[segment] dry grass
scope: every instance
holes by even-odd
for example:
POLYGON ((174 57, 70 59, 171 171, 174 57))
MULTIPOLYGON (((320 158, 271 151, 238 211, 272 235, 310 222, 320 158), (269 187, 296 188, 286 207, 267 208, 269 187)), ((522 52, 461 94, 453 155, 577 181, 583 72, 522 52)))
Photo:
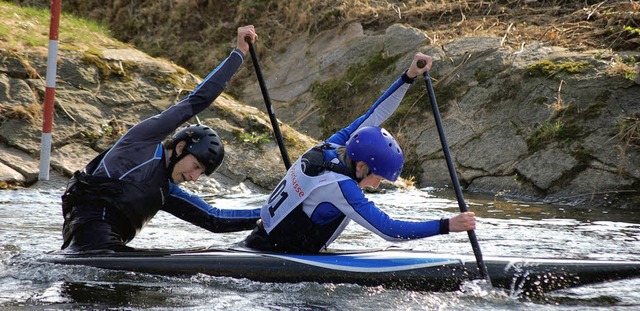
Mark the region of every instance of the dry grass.
MULTIPOLYGON (((317 32, 338 27, 343 23, 358 22, 363 24, 364 28, 373 31, 380 31, 394 23, 404 23, 423 30, 429 35, 433 44, 463 36, 481 36, 485 35, 503 37, 505 44, 511 44, 515 47, 534 41, 543 41, 550 44, 575 48, 584 48, 637 49, 640 45, 639 37, 627 28, 636 29, 640 26, 640 4, 635 1, 626 0, 610 1, 549 1, 545 0, 499 1, 476 0, 452 1, 421 1, 417 0, 401 1, 342 1, 337 7, 335 1, 293 1, 244 1, 242 2, 267 3, 260 6, 265 11, 258 20, 271 20, 270 35, 283 39, 300 33, 313 34, 317 32)), ((243 15, 239 15, 236 21, 241 23, 243 15)))
POLYGON ((640 148, 640 114, 636 114, 631 116, 626 117, 621 120, 618 125, 619 132, 616 136, 627 146, 635 148, 640 148))
POLYGON ((618 59, 619 60, 614 60, 612 65, 608 71, 608 74, 615 76, 621 76, 626 78, 633 81, 636 77, 636 70, 634 66, 636 62, 635 60, 629 64, 622 61, 618 59))
MULTIPOLYGON (((42 114, 42 107, 36 103, 26 105, 20 105, 8 106, 0 103, 0 120, 7 119, 15 119, 26 120, 30 122, 31 124, 36 125, 37 122, 42 114)), ((1 124, 4 121, 0 121, 1 124)))
MULTIPOLYGON (((457 0, 453 1, 395 0, 350 0, 337 2, 328 0, 243 0, 236 2, 209 0, 179 0, 102 1, 64 0, 63 10, 108 24, 115 38, 130 43, 152 55, 165 57, 202 76, 227 55, 235 37, 235 29, 238 25, 253 24, 258 27, 261 37, 257 49, 259 53, 266 49, 282 49, 295 36, 310 36, 329 29, 338 29, 347 23, 360 22, 368 33, 382 31, 394 23, 403 23, 423 30, 433 44, 440 44, 452 39, 468 36, 491 36, 503 38, 503 44, 516 48, 537 41, 573 49, 587 49, 638 50, 640 46, 640 7, 639 1, 625 0, 602 1, 544 0, 457 0)), ((48 0, 13 0, 23 5, 48 6, 48 0)))

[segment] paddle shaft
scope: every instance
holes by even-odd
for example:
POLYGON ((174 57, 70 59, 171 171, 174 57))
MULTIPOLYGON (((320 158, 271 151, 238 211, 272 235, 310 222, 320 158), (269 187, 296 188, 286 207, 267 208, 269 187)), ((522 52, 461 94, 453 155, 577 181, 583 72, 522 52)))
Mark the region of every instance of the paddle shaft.
POLYGON ((285 166, 287 170, 291 167, 291 162, 283 140, 282 136, 277 119, 275 115, 275 111, 271 102, 263 76, 260 67, 256 53, 250 37, 246 36, 245 40, 248 44, 250 53, 257 77, 264 100, 277 143, 279 147, 285 166))
MULTIPOLYGON (((428 72, 424 73, 426 86, 428 91, 433 112, 442 147, 445 157, 450 175, 454 188, 459 207, 461 212, 467 212, 468 208, 464 199, 459 182, 448 146, 445 135, 431 80, 428 72)), ((481 277, 485 279, 491 286, 491 282, 487 268, 484 262, 479 244, 474 230, 467 231, 477 262, 481 277)), ((419 68, 423 68, 427 64, 420 59, 417 64, 419 68)))

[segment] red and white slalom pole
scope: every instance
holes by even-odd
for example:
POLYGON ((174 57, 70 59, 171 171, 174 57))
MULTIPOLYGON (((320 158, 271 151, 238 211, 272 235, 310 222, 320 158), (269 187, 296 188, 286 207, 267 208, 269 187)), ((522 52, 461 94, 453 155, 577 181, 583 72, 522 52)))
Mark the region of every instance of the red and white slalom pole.
POLYGON ((51 6, 51 14, 49 36, 48 61, 47 62, 46 81, 45 98, 43 116, 43 124, 39 173, 39 180, 49 180, 50 161, 50 157, 52 141, 52 135, 54 103, 56 82, 57 68, 58 40, 58 33, 61 9, 61 0, 53 0, 51 6))

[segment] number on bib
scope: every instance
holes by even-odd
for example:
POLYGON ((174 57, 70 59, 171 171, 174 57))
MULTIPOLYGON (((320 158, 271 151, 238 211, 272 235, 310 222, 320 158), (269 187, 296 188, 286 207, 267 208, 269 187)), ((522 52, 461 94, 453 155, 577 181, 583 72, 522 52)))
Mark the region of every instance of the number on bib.
POLYGON ((286 199, 288 197, 288 193, 283 191, 286 185, 286 179, 283 179, 278 185, 269 198, 268 203, 270 205, 268 208, 271 217, 274 217, 276 211, 280 206, 286 199), (271 205, 279 196, 279 200, 274 204, 276 205, 271 205))

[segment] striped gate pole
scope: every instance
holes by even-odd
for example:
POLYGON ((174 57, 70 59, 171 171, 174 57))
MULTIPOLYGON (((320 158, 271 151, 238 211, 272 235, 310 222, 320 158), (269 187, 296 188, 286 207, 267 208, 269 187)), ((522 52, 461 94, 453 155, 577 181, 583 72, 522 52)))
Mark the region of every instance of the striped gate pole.
POLYGON ((61 9, 61 0, 53 0, 51 6, 51 14, 49 36, 48 61, 47 60, 46 78, 45 99, 44 103, 42 136, 39 171, 39 180, 49 180, 50 161, 50 157, 52 141, 52 133, 54 104, 57 68, 58 40, 58 33, 61 9))

